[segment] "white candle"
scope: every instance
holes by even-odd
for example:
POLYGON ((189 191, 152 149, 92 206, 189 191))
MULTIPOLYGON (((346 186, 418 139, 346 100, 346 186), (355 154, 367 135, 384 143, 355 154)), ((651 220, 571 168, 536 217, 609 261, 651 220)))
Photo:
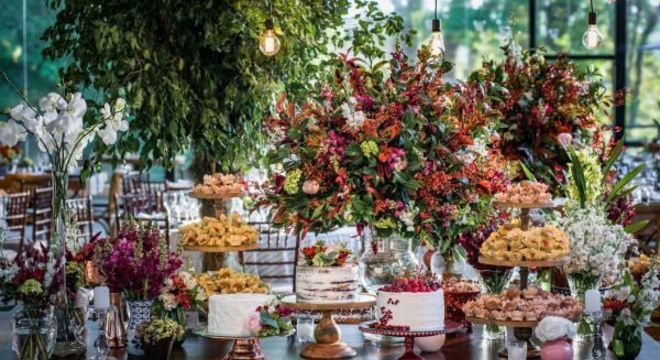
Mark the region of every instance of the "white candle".
POLYGON ((601 311, 601 295, 599 291, 595 289, 585 291, 585 296, 584 313, 595 313, 601 311))
POLYGON ((108 287, 104 286, 94 287, 94 309, 108 309, 110 306, 110 292, 108 287))
POLYGON ((81 308, 85 308, 89 306, 89 292, 87 289, 81 288, 77 290, 76 297, 76 307, 81 308))

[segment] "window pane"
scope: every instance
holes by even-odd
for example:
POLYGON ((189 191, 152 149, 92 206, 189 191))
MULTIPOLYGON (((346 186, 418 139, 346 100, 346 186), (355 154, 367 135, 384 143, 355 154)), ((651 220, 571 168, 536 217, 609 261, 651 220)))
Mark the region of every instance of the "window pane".
POLYGON ((585 48, 582 43, 582 37, 588 25, 588 14, 590 10, 589 0, 537 0, 538 45, 546 48, 549 53, 592 54, 613 54, 614 50, 613 44, 615 36, 614 32, 615 6, 604 0, 593 0, 594 10, 597 15, 597 27, 605 37, 604 42, 597 49, 591 50, 585 48))
MULTIPOLYGON (((455 64, 455 68, 450 75, 456 78, 463 79, 473 70, 481 66, 483 57, 498 59, 504 58, 500 49, 504 37, 512 34, 518 43, 527 48, 529 38, 528 1, 476 0, 439 0, 438 5, 438 16, 442 22, 447 59, 455 64)), ((434 0, 379 0, 380 8, 385 12, 395 12, 403 17, 406 26, 414 28, 417 32, 414 45, 411 49, 406 49, 409 55, 414 55, 421 44, 429 41, 431 33, 431 22, 434 16, 434 0)))
POLYGON ((628 2, 628 39, 626 60, 627 76, 627 87, 630 91, 632 96, 626 112, 626 138, 630 141, 647 141, 656 137, 657 133, 653 120, 660 121, 660 70, 660 25, 658 24, 660 15, 660 0, 637 0, 628 2))

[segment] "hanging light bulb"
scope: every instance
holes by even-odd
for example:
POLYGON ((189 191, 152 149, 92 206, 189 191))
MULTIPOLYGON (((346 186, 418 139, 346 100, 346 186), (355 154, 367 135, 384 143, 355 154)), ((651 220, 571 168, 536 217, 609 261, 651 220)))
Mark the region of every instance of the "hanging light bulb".
POLYGON ((583 35, 582 40, 584 46, 588 49, 594 49, 598 47, 603 42, 604 38, 603 34, 598 30, 597 25, 597 21, 596 14, 593 10, 593 0, 591 2, 591 12, 589 12, 588 23, 587 29, 583 35))
POLYGON ((432 31, 431 38, 429 44, 429 50, 432 56, 440 58, 444 58, 445 54, 445 48, 442 30, 441 29, 440 21, 437 15, 437 0, 435 0, 435 12, 434 18, 432 21, 432 31))
POLYGON ((274 29, 274 24, 272 14, 272 1, 270 7, 270 17, 266 20, 265 25, 264 31, 260 37, 259 42, 259 48, 262 53, 267 56, 273 56, 279 51, 280 47, 280 40, 276 35, 274 29))

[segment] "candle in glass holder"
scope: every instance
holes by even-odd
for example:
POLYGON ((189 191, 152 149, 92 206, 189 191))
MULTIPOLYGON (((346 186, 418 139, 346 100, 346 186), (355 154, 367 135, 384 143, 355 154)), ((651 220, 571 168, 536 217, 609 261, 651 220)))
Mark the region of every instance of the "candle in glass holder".
POLYGON ((110 292, 108 287, 104 286, 99 286, 94 288, 94 309, 108 309, 110 306, 110 292))
POLYGON ((526 360, 527 352, 527 344, 525 341, 521 341, 515 340, 517 341, 512 341, 507 344, 508 359, 513 360, 526 360))
POLYGON ((314 342, 314 330, 315 326, 313 318, 306 318, 300 317, 302 318, 298 318, 297 323, 296 332, 298 339, 301 343, 314 342))
POLYGON ((600 292, 596 289, 590 289, 585 292, 585 296, 584 313, 595 313, 601 311, 601 296, 600 292))

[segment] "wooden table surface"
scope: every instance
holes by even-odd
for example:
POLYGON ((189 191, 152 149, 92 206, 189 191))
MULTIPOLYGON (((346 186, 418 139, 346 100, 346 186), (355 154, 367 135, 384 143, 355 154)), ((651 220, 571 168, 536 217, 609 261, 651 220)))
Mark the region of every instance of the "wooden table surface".
MULTIPOLYGON (((465 360, 471 359, 476 360, 497 359, 497 352, 503 345, 503 341, 489 341, 481 339, 481 326, 475 326, 471 342, 444 346, 440 352, 421 354, 428 360, 460 359, 465 360)), ((227 341, 213 340, 193 335, 189 335, 182 347, 174 349, 170 360, 221 360, 231 347, 231 342, 227 341)), ((341 325, 342 339, 357 351, 357 356, 353 359, 376 359, 393 360, 398 358, 403 352, 403 347, 380 347, 365 340, 356 325, 341 325)), ((287 338, 270 338, 261 340, 261 346, 266 358, 271 360, 298 359, 301 345, 294 336, 287 338)), ((656 360, 660 358, 660 344, 644 333, 642 351, 637 360, 656 360)), ((591 346, 574 344, 575 352, 575 359, 591 359, 591 346)), ((0 359, 8 360, 17 358, 12 352, 10 343, 5 343, 0 349, 0 359)), ((113 351, 110 359, 122 360, 127 358, 123 351, 113 351)), ((606 327, 605 332, 606 344, 611 334, 612 328, 606 327)), ((90 346, 86 357, 91 358, 95 353, 95 349, 90 346)), ((95 337, 94 331, 90 331, 88 342, 91 343, 95 337)), ((607 359, 615 359, 612 354, 608 352, 607 359)))

